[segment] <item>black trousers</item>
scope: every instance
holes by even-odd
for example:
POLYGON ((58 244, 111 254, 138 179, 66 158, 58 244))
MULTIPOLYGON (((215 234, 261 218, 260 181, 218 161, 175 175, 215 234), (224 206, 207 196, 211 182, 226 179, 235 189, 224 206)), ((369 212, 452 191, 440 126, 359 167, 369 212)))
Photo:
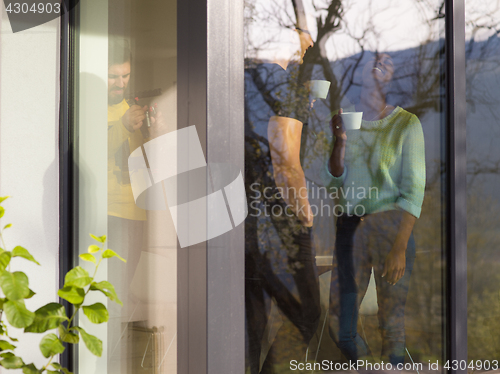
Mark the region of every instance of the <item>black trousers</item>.
POLYGON ((266 327, 269 322, 269 309, 270 301, 274 300, 278 307, 280 313, 295 330, 296 334, 292 333, 278 333, 262 367, 262 373, 273 373, 278 365, 289 365, 289 361, 273 353, 274 347, 280 346, 281 351, 295 351, 302 352, 303 357, 296 357, 297 361, 304 358, 308 344, 317 329, 321 312, 320 308, 319 285, 314 252, 311 241, 311 229, 302 228, 299 233, 292 235, 293 246, 288 247, 279 240, 274 240, 274 245, 268 245, 266 250, 259 250, 256 220, 252 222, 250 216, 246 228, 245 288, 247 342, 247 364, 252 374, 259 373, 261 360, 262 344, 266 327))

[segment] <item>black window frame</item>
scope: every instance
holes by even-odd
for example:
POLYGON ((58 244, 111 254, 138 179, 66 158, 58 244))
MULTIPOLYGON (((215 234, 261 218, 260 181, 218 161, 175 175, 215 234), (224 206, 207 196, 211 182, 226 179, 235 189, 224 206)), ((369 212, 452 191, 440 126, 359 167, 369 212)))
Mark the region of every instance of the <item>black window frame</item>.
MULTIPOLYGON (((75 203, 78 193, 78 185, 75 170, 75 141, 76 125, 75 121, 77 108, 75 94, 78 82, 78 78, 74 73, 77 67, 78 61, 77 57, 79 21, 78 6, 79 0, 65 0, 61 2, 62 10, 60 26, 60 96, 59 119, 59 288, 63 287, 65 274, 76 265, 74 257, 77 231, 76 226, 77 211, 78 207, 75 203)), ((77 360, 76 350, 71 345, 64 343, 66 349, 60 356, 60 363, 70 371, 74 372, 77 360)), ((65 308, 69 318, 73 313, 73 305, 63 299, 58 300, 65 308)))

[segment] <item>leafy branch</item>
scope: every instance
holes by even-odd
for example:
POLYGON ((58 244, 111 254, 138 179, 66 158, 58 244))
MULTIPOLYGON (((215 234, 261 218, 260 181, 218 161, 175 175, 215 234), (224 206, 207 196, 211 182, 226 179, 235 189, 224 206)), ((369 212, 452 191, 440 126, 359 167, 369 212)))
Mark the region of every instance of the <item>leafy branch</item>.
MULTIPOLYGON (((23 271, 10 272, 11 258, 20 257, 35 264, 40 265, 26 248, 17 246, 10 251, 6 250, 3 231, 13 226, 9 222, 0 232, 0 239, 2 246, 0 250, 0 287, 4 297, 0 297, 0 318, 5 313, 7 321, 11 326, 24 329, 24 333, 44 333, 50 330, 57 330, 59 336, 54 333, 49 333, 42 338, 39 347, 42 355, 49 360, 43 367, 37 368, 33 363, 25 364, 22 358, 15 355, 16 346, 11 343, 19 341, 8 334, 7 325, 0 319, 0 364, 7 369, 22 369, 24 374, 59 373, 72 374, 58 363, 53 361, 56 356, 64 352, 65 347, 62 343, 78 344, 81 338, 91 353, 99 357, 102 355, 103 345, 101 340, 85 331, 82 327, 75 325, 74 321, 77 314, 81 309, 91 323, 99 324, 107 322, 109 318, 109 313, 105 305, 99 302, 91 305, 85 305, 86 296, 91 292, 98 292, 102 293, 113 302, 123 305, 116 293, 114 286, 106 280, 96 281, 96 275, 103 260, 115 257, 126 263, 126 260, 110 249, 105 249, 106 236, 89 235, 98 243, 88 246, 88 252, 78 256, 83 260, 94 264, 95 268, 92 277, 86 270, 79 266, 72 269, 66 274, 63 288, 59 289, 58 294, 60 298, 66 300, 74 306, 74 314, 68 318, 65 307, 59 303, 51 302, 33 312, 26 308, 25 300, 34 296, 35 292, 30 289, 28 277, 23 271)), ((5 215, 5 209, 0 205, 0 219, 5 215)), ((9 197, 0 197, 0 204, 9 197)))

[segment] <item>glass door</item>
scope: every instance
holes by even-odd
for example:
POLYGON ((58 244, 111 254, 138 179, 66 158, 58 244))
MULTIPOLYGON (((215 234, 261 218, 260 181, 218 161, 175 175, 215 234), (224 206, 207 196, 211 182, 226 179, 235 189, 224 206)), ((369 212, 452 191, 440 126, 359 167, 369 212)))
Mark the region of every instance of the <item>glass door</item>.
MULTIPOLYGON (((96 278, 111 281, 122 304, 111 301, 103 295, 94 296, 93 302, 103 302, 109 313, 109 322, 103 325, 93 325, 82 313, 79 324, 88 332, 102 341, 103 351, 100 358, 91 355, 83 344, 79 345, 77 370, 82 373, 177 373, 177 242, 176 224, 164 198, 169 191, 159 176, 164 170, 178 166, 163 148, 172 138, 177 129, 177 1, 137 0, 102 0, 80 2, 79 7, 78 62, 75 74, 79 85, 75 94, 78 101, 76 139, 76 152, 78 196, 77 228, 79 253, 86 253, 90 243, 89 232, 98 236, 107 235, 106 245, 127 260, 126 264, 111 258, 100 266, 96 278)), ((82 261, 78 265, 90 269, 93 265, 82 261)), ((190 139, 197 140, 196 133, 190 139)))
POLYGON ((498 353, 500 349, 500 340, 498 336, 500 308, 498 243, 499 235, 497 222, 500 205, 498 190, 500 157, 497 144, 500 134, 498 127, 499 116, 498 73, 500 67, 499 42, 497 32, 500 13, 498 2, 488 2, 467 0, 465 13, 466 29, 467 127, 467 251, 468 270, 467 277, 468 307, 467 312, 468 332, 467 336, 468 359, 473 362, 469 368, 480 372, 491 370, 498 370, 498 353))
POLYGON ((446 167, 444 7, 441 1, 394 1, 246 0, 245 5, 245 182, 250 210, 245 229, 246 373, 287 373, 293 370, 305 371, 386 370, 390 368, 410 371, 443 370, 443 358, 447 355, 446 322, 446 167), (358 360, 363 363, 359 366, 348 366, 358 360))

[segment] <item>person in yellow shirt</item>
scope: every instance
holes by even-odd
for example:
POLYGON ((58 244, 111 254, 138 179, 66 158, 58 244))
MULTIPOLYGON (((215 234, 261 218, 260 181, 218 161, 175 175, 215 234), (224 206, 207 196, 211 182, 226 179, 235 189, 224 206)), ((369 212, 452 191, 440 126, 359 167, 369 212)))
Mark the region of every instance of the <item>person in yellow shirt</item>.
POLYGON ((132 301, 129 297, 129 286, 133 278, 142 250, 146 248, 145 231, 146 211, 138 207, 135 203, 129 176, 128 159, 131 153, 147 141, 143 136, 141 128, 145 122, 147 106, 129 105, 125 99, 125 94, 131 77, 131 52, 126 40, 113 40, 109 42, 108 67, 108 166, 107 170, 108 186, 108 246, 127 259, 126 269, 120 264, 113 262, 108 263, 111 283, 115 285, 117 293, 124 303, 124 309, 110 307, 110 317, 116 316, 117 336, 110 339, 110 344, 115 345, 120 338, 122 326, 120 321, 133 319, 133 312, 135 308, 132 301))
POLYGON ((108 71, 108 215, 129 220, 142 221, 146 220, 146 214, 144 210, 137 207, 134 200, 129 177, 128 164, 128 156, 145 142, 140 129, 145 119, 145 112, 147 106, 143 108, 137 105, 129 106, 124 97, 130 78, 131 70, 131 63, 130 52, 125 43, 114 42, 109 48, 108 71))
POLYGON ((129 288, 138 264, 142 251, 147 248, 146 226, 147 212, 136 205, 133 194, 129 175, 128 160, 131 153, 149 140, 166 132, 166 123, 160 111, 151 119, 152 126, 148 130, 148 138, 144 137, 141 127, 145 125, 147 106, 129 105, 125 99, 125 94, 129 84, 131 75, 131 50, 128 43, 125 39, 111 38, 108 47, 108 153, 107 171, 108 193, 108 245, 127 260, 126 268, 118 261, 108 262, 108 272, 110 281, 115 287, 117 293, 124 304, 122 309, 113 303, 108 305, 110 316, 109 324, 108 349, 114 373, 123 372, 123 356, 127 350, 127 335, 123 331, 128 328, 126 322, 137 321, 136 311, 137 301, 130 296, 129 288))

